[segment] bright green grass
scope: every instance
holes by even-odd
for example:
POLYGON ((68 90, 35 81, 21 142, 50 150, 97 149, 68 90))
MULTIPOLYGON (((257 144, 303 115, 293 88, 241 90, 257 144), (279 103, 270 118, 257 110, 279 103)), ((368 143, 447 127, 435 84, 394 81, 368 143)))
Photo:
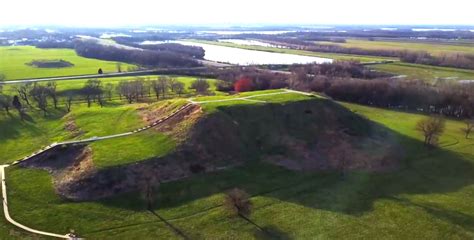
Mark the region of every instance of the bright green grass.
MULTIPOLYGON (((96 74, 99 68, 102 68, 104 72, 116 72, 116 62, 105 61, 81 57, 76 54, 74 50, 70 49, 41 49, 30 46, 16 46, 14 47, 0 47, 0 73, 5 74, 7 80, 60 76, 88 74, 96 74), (60 68, 36 68, 25 64, 35 60, 42 60, 45 59, 61 59, 73 63, 74 67, 60 68)), ((125 69, 134 65, 122 64, 122 68, 125 69)))
MULTIPOLYGON (((474 232, 474 139, 465 139, 459 129, 462 125, 460 121, 448 120, 445 133, 440 142, 441 149, 429 150, 423 147, 420 135, 414 130, 415 122, 425 116, 350 104, 342 105, 391 130, 404 146, 405 157, 398 171, 382 173, 352 172, 342 181, 338 173, 327 172, 315 173, 294 172, 257 162, 229 170, 197 176, 191 179, 161 184, 155 210, 170 223, 192 239, 252 239, 261 234, 254 226, 239 218, 228 218, 222 206, 223 191, 238 186, 251 194, 254 205, 251 220, 279 236, 294 239, 473 239, 474 232)), ((55 195, 48 172, 14 168, 7 171, 11 212, 19 222, 39 229, 62 233, 70 228, 75 228, 80 235, 90 239, 128 239, 137 237, 143 239, 172 238, 173 234, 168 232, 158 223, 148 221, 155 218, 143 211, 145 205, 136 192, 112 199, 95 202, 73 203, 62 200, 55 195)))
MULTIPOLYGON (((27 111, 28 117, 26 121, 20 121, 17 112, 13 109, 8 116, 4 111, 0 111, 0 163, 5 163, 14 161, 22 158, 54 142, 58 142, 71 139, 71 134, 64 130, 65 125, 67 121, 72 119, 83 133, 76 138, 83 138, 116 134, 134 130, 145 125, 136 110, 142 104, 123 105, 125 101, 120 101, 116 99, 108 103, 102 108, 95 103, 89 108, 83 103, 73 103, 72 112, 67 115, 62 100, 59 104, 59 110, 53 110, 52 106, 49 107, 50 114, 45 118, 42 113, 33 108, 27 111)), ((178 80, 184 82, 189 85, 195 79, 191 77, 179 77, 178 80)), ((66 82, 58 82, 58 90, 70 89, 66 82)), ((211 84, 214 84, 215 80, 210 80, 211 84)), ((77 86, 82 86, 83 82, 76 85, 77 86)))
POLYGON ((474 54, 474 43, 466 44, 445 43, 441 42, 437 43, 412 42, 408 41, 390 41, 382 40, 372 41, 356 39, 347 39, 345 43, 330 43, 332 44, 346 47, 366 49, 377 50, 399 50, 422 51, 426 51, 436 55, 448 53, 452 53, 457 54, 461 53, 466 54, 474 54))
POLYGON ((43 114, 36 110, 28 112, 29 116, 25 122, 20 120, 16 111, 12 110, 9 116, 3 111, 0 112, 0 163, 5 163, 20 159, 32 153, 49 144, 67 139, 70 134, 63 129, 65 121, 62 117, 66 114, 60 110, 56 111, 52 110, 50 114, 45 118, 43 114))
POLYGON ((403 63, 393 63, 391 64, 383 64, 371 66, 373 68, 377 70, 386 72, 398 75, 406 75, 410 79, 417 79, 426 81, 433 82, 438 79, 459 80, 474 80, 474 70, 469 70, 452 68, 431 66, 415 64, 403 63))
POLYGON ((192 99, 199 102, 200 101, 209 101, 216 100, 229 99, 247 97, 257 95, 272 93, 284 92, 284 91, 280 89, 276 89, 274 90, 254 91, 244 92, 231 95, 210 96, 202 96, 194 98, 192 99))
POLYGON ((72 117, 79 128, 84 131, 84 135, 80 138, 87 138, 95 136, 103 136, 117 134, 131 131, 144 126, 145 122, 141 119, 136 110, 141 104, 123 105, 113 105, 102 108, 96 104, 92 105, 89 109, 84 103, 76 106, 70 116, 72 117))
POLYGON ((72 112, 68 114, 62 109, 55 110, 50 106, 49 113, 45 118, 42 113, 35 109, 31 109, 27 112, 28 116, 24 122, 20 120, 17 112, 13 110, 8 116, 4 111, 0 112, 0 163, 5 163, 20 159, 54 142, 64 141, 72 138, 72 134, 64 129, 67 121, 73 120, 79 129, 83 131, 83 135, 78 137, 85 138, 95 136, 101 136, 121 133, 133 130, 146 125, 141 119, 136 110, 139 105, 107 105, 102 108, 94 104, 89 108, 84 104, 75 104, 72 108, 72 112))
POLYGON ((122 165, 131 163, 150 159, 155 157, 159 157, 169 153, 175 149, 175 142, 169 137, 154 130, 148 130, 148 131, 129 136, 95 142, 90 145, 93 151, 93 157, 94 165, 99 168, 105 168, 113 166, 122 165))
POLYGON ((186 40, 188 41, 206 44, 218 45, 221 46, 253 50, 270 52, 291 54, 317 57, 328 58, 336 60, 351 60, 363 62, 372 62, 388 60, 397 60, 393 58, 381 57, 377 57, 356 55, 329 53, 314 52, 302 50, 280 48, 259 46, 241 45, 233 43, 202 40, 186 40))

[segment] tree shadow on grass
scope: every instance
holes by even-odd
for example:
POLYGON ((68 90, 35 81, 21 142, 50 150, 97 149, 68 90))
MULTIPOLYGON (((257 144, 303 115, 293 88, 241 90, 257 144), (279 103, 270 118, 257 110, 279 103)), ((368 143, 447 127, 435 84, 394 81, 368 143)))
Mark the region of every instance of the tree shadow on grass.
MULTIPOLYGON (((336 212, 355 216, 359 216, 372 210, 374 202, 380 199, 390 199, 402 194, 420 194, 449 193, 470 185, 474 183, 474 165, 466 159, 474 159, 473 155, 463 155, 444 149, 426 149, 421 141, 400 134, 385 127, 372 122, 379 130, 387 132, 395 137, 399 143, 403 144, 405 152, 405 158, 400 161, 399 169, 385 172, 378 172, 356 171, 348 172, 343 179, 340 172, 332 171, 296 172, 255 160, 250 160, 243 166, 217 172, 196 175, 187 179, 161 184, 157 200, 154 207, 166 220, 184 218, 221 206, 219 202, 206 199, 207 197, 223 193, 229 189, 236 187, 243 189, 253 196, 264 196, 312 208, 336 212), (161 212, 171 208, 180 207, 187 204, 193 205, 192 211, 161 212), (199 201, 200 205, 194 202, 199 201)), ((140 194, 132 192, 109 199, 98 201, 105 206, 143 211, 147 203, 140 199, 140 194)), ((474 220, 470 216, 454 213, 441 208, 426 208, 427 212, 455 223, 461 222, 471 228, 474 220)), ((253 106, 251 112, 246 112, 247 105, 231 112, 223 112, 233 118, 236 113, 240 116, 240 126, 244 120, 256 112, 271 111, 267 108, 263 109, 259 106, 253 106)), ((289 124, 305 126, 306 122, 301 119, 288 118, 289 124)), ((365 131, 367 124, 362 121, 355 125, 355 130, 365 131)), ((272 124, 269 119, 253 119, 257 122, 268 125, 272 124)), ((355 115, 344 120, 349 125, 358 119, 355 115)), ((304 137, 312 137, 303 131, 295 132, 304 137)), ((249 132, 255 132, 258 126, 250 125, 249 132)), ((248 140, 247 146, 254 144, 254 140, 248 140)), ((258 150, 254 147, 248 151, 253 153, 258 150)), ((347 114, 351 113, 348 109, 343 110, 339 109, 347 114)), ((122 179, 121 175, 116 175, 117 179, 122 179)), ((271 129, 282 127, 274 125, 271 129)))

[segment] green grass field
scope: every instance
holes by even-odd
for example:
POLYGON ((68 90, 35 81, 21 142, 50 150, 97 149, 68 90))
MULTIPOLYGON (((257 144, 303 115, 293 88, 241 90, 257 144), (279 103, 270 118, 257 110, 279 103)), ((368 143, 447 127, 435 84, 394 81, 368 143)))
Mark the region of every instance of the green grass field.
POLYGON ((474 70, 458 69, 455 68, 439 67, 423 65, 406 63, 393 63, 389 64, 382 64, 370 66, 372 68, 384 72, 386 72, 397 75, 403 75, 410 79, 417 79, 426 81, 430 82, 434 82, 437 80, 448 80, 452 81, 465 80, 474 80, 474 70))
MULTIPOLYGON (((0 163, 8 163, 20 159, 49 144, 75 138, 79 139, 123 133, 145 126, 146 124, 137 113, 136 108, 147 106, 144 104, 139 104, 125 105, 125 101, 120 101, 115 94, 112 101, 108 101, 105 107, 101 108, 95 102, 89 109, 82 99, 76 96, 73 104, 71 113, 67 113, 62 99, 60 100, 58 109, 53 109, 51 101, 47 118, 43 114, 33 107, 27 112, 28 116, 25 121, 20 121, 18 114, 15 110, 11 110, 10 114, 0 110, 0 163), (75 137, 73 133, 64 130, 68 120, 73 120, 82 133, 81 135, 75 137)), ((69 81, 57 81, 57 87, 58 91, 61 95, 69 91, 73 91, 77 92, 84 85, 87 80, 73 80, 69 81)), ((195 94, 189 87, 195 78, 178 76, 177 79, 185 84, 185 96, 195 94)), ((116 85, 119 81, 126 80, 132 80, 137 77, 119 77, 115 78, 108 78, 102 79, 104 85, 110 83, 116 85)), ((156 143, 163 144, 163 149, 173 149, 173 143, 163 137, 156 139, 156 143)), ((13 95, 12 89, 13 85, 7 85, 4 92, 13 95)), ((215 92, 215 80, 209 79, 211 87, 211 92, 215 92)), ((156 79, 158 76, 145 76, 144 79, 156 79)), ((125 156, 117 160, 118 163, 124 159, 130 159, 130 156, 125 156)), ((151 152, 147 155, 145 152, 143 159, 150 157, 151 152)), ((98 149, 106 149, 98 144, 96 144, 98 149)), ((151 101, 156 100, 152 92, 151 101)), ((98 156, 108 156, 105 154, 99 153, 98 156)), ((116 143, 115 140, 110 140, 109 143, 116 143)), ((131 153, 131 156, 137 156, 137 153, 131 153)), ((135 138, 130 138, 133 142, 135 138)), ((32 103, 34 107, 36 103, 32 103)), ((159 152, 163 150, 156 150, 159 152)))
MULTIPOLYGON (((14 47, 0 47, 0 73, 5 75, 7 80, 34 78, 75 75, 90 74, 97 74, 98 69, 102 68, 104 72, 116 72, 116 62, 105 61, 81 57, 76 54, 74 50, 70 49, 41 49, 30 46, 16 46, 14 47), (58 60, 60 59, 70 62, 75 66, 62 68, 40 68, 29 66, 26 64, 34 60, 58 60)), ((122 64, 122 69, 126 69, 129 67, 136 67, 129 64, 122 64)))
MULTIPOLYGON (((459 44, 451 42, 436 42, 438 43, 430 42, 427 43, 419 41, 418 42, 412 41, 399 41, 395 40, 391 41, 385 40, 379 40, 373 41, 358 39, 347 39, 345 43, 329 43, 332 44, 337 45, 345 47, 357 48, 375 50, 398 50, 421 51, 426 51, 433 54, 437 55, 441 54, 452 53, 474 54, 474 42, 469 43, 465 43, 459 44)), ((324 44, 328 44, 325 41, 324 44)))
MULTIPOLYGON (((190 179, 161 184, 154 210, 172 225, 191 239, 265 239, 265 234, 249 223, 239 218, 230 218, 222 206, 224 190, 239 186, 248 192, 254 205, 251 220, 280 239, 473 239, 474 232, 474 139, 465 139, 460 129, 463 125, 460 121, 448 120, 445 133, 440 140, 440 149, 426 149, 422 144, 420 135, 414 130, 416 121, 426 116, 412 113, 406 113, 351 104, 341 103, 345 108, 361 115, 392 132, 403 145, 405 156, 398 171, 374 173, 359 171, 349 173, 343 180, 337 172, 293 172, 257 161, 240 167, 214 173, 196 176, 190 179)), ((74 203, 59 198, 53 190, 51 178, 47 172, 14 167, 7 170, 10 211, 16 220, 34 228, 59 233, 67 233, 71 228, 87 239, 180 239, 177 235, 158 218, 145 210, 146 204, 139 193, 131 193, 101 201, 74 203)), ((299 95, 285 94, 255 98, 261 100, 284 104, 288 102, 308 99, 299 95)), ((264 104, 234 101, 206 107, 210 109, 221 106, 230 106, 242 104, 264 104)), ((0 236, 8 236, 13 226, 0 229, 0 236)))
POLYGON ((328 58, 336 60, 350 60, 364 62, 372 62, 388 60, 397 60, 393 58, 381 57, 366 56, 358 55, 338 54, 332 53, 324 53, 307 51, 301 50, 291 49, 287 49, 271 47, 245 45, 243 45, 227 42, 222 42, 202 40, 185 40, 187 41, 199 43, 216 45, 221 46, 253 50, 270 52, 291 54, 317 57, 328 58))
MULTIPOLYGON (((69 92, 73 92, 77 95, 80 89, 84 87, 84 86, 88 80, 86 79, 82 79, 78 80, 68 80, 56 81, 57 86, 57 90, 61 96, 69 92)), ((132 81, 136 79, 141 79, 146 81, 155 80, 160 77, 156 75, 144 75, 146 76, 123 77, 119 77, 101 78, 102 86, 105 87, 108 83, 112 84, 114 88, 122 81, 132 81)), ((193 94, 193 90, 189 89, 193 81, 195 81, 197 77, 181 76, 168 76, 173 77, 177 80, 185 84, 185 88, 184 91, 185 95, 193 94)), ((4 92, 10 95, 14 95, 17 94, 14 87, 20 84, 9 84, 4 86, 3 91, 4 92)), ((216 79, 207 79, 210 85, 210 91, 215 92, 216 79)), ((151 95, 154 95, 153 91, 151 91, 151 95)), ((41 84, 45 84, 48 82, 44 82, 41 84)), ((117 97, 116 94, 114 94, 114 97, 117 97)))

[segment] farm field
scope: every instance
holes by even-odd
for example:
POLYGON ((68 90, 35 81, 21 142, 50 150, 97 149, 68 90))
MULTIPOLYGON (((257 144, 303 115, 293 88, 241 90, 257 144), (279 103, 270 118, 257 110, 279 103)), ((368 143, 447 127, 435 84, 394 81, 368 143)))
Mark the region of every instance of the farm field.
MULTIPOLYGON (((0 47, 0 73, 5 75, 7 81, 9 80, 46 77, 91 74, 97 74, 98 69, 102 68, 104 73, 111 72, 116 72, 116 62, 105 61, 81 57, 76 54, 74 50, 70 49, 40 49, 33 46, 15 46, 11 47, 0 47), (59 60, 61 59, 73 64, 75 66, 59 68, 43 68, 30 66, 29 63, 35 60, 59 60)), ((132 65, 123 63, 121 68, 125 70, 130 67, 136 67, 132 65)))
POLYGON ((397 60, 393 58, 378 57, 354 55, 327 53, 314 52, 301 50, 291 49, 286 49, 273 47, 269 47, 248 45, 241 45, 233 43, 228 42, 224 42, 201 40, 185 40, 192 42, 222 46, 251 50, 264 51, 270 52, 291 54, 317 57, 328 58, 336 60, 350 60, 364 62, 374 62, 388 60, 397 60))
MULTIPOLYGON (((474 237, 474 198, 474 139, 465 139, 460 130, 464 123, 454 120, 447 120, 445 133, 440 140, 440 149, 428 149, 424 147, 419 134, 414 128, 417 121, 426 116, 345 103, 336 103, 346 109, 363 116, 393 134, 403 147, 404 155, 398 170, 387 172, 351 171, 342 179, 339 172, 303 172, 291 171, 256 160, 239 167, 218 172, 203 174, 184 180, 161 184, 153 209, 159 217, 146 210, 146 205, 140 193, 131 193, 104 200, 74 203, 59 198, 54 191, 50 175, 45 171, 14 167, 7 169, 10 212, 20 222, 38 229, 61 233, 65 233, 72 229, 87 239, 125 239, 129 238, 152 239, 181 239, 172 227, 191 239, 220 239, 225 238, 260 239, 271 236, 283 239, 345 239, 469 239, 474 237), (266 231, 266 233, 241 218, 229 217, 223 206, 224 192, 233 187, 243 188, 250 194, 253 208, 250 220, 266 231)), ((233 107, 243 108, 257 106, 264 107, 266 103, 235 100, 227 102, 217 102, 202 105, 205 112, 220 112, 231 114, 233 107)), ((293 101, 311 101, 318 106, 324 100, 292 93, 257 97, 251 99, 285 105, 293 101)), ((238 121, 248 118, 250 122, 260 119, 270 112, 262 111, 259 116, 237 116, 238 121)), ((0 228, 0 236, 8 236, 10 228, 0 228)), ((268 128, 277 127, 268 122, 268 128)), ((226 98, 219 96, 213 99, 220 100, 226 98)), ((213 100, 212 96, 200 99, 213 100)), ((115 146, 108 146, 111 151, 115 146)))
POLYGON ((377 50, 399 50, 422 51, 426 51, 436 55, 450 53, 456 54, 460 53, 465 54, 474 54, 474 42, 466 43, 440 42, 436 43, 432 42, 426 43, 419 41, 418 42, 412 41, 399 41, 377 40, 373 41, 358 39, 347 39, 345 43, 334 43, 324 42, 324 44, 330 44, 337 45, 345 47, 366 49, 377 50))
POLYGON ((409 79, 416 79, 423 80, 429 82, 436 82, 436 80, 447 80, 451 81, 468 80, 474 80, 474 70, 452 68, 431 66, 425 65, 405 63, 397 62, 399 63, 381 64, 370 66, 372 68, 383 72, 387 72, 392 74, 405 76, 409 79))

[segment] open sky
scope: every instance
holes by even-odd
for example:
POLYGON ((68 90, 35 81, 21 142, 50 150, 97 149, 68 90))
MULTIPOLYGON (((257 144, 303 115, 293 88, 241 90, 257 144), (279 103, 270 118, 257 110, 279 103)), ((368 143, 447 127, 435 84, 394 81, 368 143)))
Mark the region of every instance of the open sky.
POLYGON ((448 24, 474 25, 474 0, 400 0, 394 1, 372 0, 266 0, 240 0, 236 1, 200 0, 135 0, 131 1, 107 0, 2 0, 0 4, 0 25, 21 25, 48 24, 72 26, 117 26, 151 24, 287 24, 448 24))

